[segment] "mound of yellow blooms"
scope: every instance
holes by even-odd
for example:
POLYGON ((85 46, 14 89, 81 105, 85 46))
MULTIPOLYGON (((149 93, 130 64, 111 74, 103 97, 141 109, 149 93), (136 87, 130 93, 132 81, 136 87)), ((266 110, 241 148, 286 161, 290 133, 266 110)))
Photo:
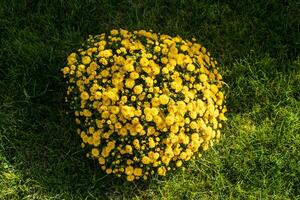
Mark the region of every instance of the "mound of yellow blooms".
POLYGON ((143 30, 131 32, 121 29, 111 31, 110 34, 105 34, 90 36, 83 48, 69 55, 67 59, 67 65, 62 71, 67 82, 67 92, 66 101, 70 104, 75 120, 78 125, 77 131, 82 140, 82 147, 88 150, 87 156, 97 160, 102 170, 109 174, 114 174, 120 177, 124 177, 129 181, 148 178, 155 173, 163 177, 170 171, 182 166, 188 161, 206 150, 219 140, 220 136, 221 121, 226 119, 224 115, 226 108, 224 104, 224 93, 221 89, 223 85, 222 78, 216 67, 217 62, 213 59, 203 46, 192 41, 184 40, 180 37, 172 37, 168 35, 154 33, 143 30))

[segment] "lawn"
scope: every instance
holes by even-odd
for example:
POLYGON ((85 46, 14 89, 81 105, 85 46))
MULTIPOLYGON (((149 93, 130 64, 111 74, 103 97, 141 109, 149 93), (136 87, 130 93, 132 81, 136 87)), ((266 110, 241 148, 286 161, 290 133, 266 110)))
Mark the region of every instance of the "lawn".
POLYGON ((300 199, 300 4, 298 0, 240 1, 152 0, 104 0, 100 1, 58 0, 0 0, 0 199, 198 199, 300 199), (179 35, 187 39, 196 37, 198 42, 204 45, 220 63, 220 68, 226 83, 228 114, 228 119, 222 131, 223 135, 220 143, 205 153, 202 158, 191 162, 185 170, 180 170, 164 178, 155 177, 147 182, 128 183, 111 176, 104 175, 95 162, 85 158, 85 153, 80 147, 80 141, 74 130, 74 125, 69 117, 65 115, 66 109, 64 102, 64 83, 60 70, 66 63, 66 56, 79 47, 89 34, 95 34, 109 31, 114 28, 137 29, 149 29, 174 36, 179 35))

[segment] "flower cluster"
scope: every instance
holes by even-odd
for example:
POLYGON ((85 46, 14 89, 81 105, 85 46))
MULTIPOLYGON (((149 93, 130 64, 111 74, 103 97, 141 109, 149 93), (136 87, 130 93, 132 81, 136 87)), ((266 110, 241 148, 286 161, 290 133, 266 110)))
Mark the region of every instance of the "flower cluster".
POLYGON ((108 34, 90 36, 82 48, 68 56, 67 65, 62 71, 67 82, 67 90, 66 101, 70 104, 75 120, 78 125, 77 131, 82 140, 82 147, 88 150, 87 156, 97 160, 101 169, 107 173, 125 177, 129 181, 148 178, 155 173, 163 177, 170 171, 182 166, 196 155, 199 156, 216 142, 218 142, 220 135, 221 122, 226 119, 224 115, 226 108, 224 104, 224 97, 222 77, 218 72, 215 61, 203 46, 195 42, 194 37, 192 41, 184 40, 180 36, 174 37, 143 30, 131 32, 119 28, 119 30, 113 30, 108 34))

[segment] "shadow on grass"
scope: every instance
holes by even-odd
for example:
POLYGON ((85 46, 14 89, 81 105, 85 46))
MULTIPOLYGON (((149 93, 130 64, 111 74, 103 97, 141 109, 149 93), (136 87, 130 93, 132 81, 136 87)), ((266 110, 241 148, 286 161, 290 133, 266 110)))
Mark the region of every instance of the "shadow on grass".
MULTIPOLYGON (((41 97, 30 99, 25 103, 18 105, 15 115, 16 130, 3 135, 5 158, 14 170, 21 172, 22 180, 33 187, 34 191, 38 188, 38 193, 49 194, 55 194, 62 198, 84 198, 89 197, 100 198, 117 198, 126 197, 130 199, 137 195, 142 195, 143 191, 147 189, 149 183, 139 182, 133 183, 129 183, 117 177, 105 175, 99 167, 96 162, 86 158, 85 153, 80 147, 79 137, 74 130, 72 122, 64 112, 63 99, 63 92, 57 91, 53 91, 53 93, 47 92, 41 97)), ((22 192, 18 195, 22 196, 22 192)))
POLYGON ((80 147, 79 138, 70 125, 70 122, 60 106, 56 107, 31 103, 29 107, 23 109, 28 109, 23 116, 24 118, 31 119, 27 121, 29 127, 23 126, 22 130, 16 128, 16 132, 6 136, 7 140, 4 149, 6 159, 14 169, 21 172, 24 181, 28 181, 33 183, 45 193, 52 193, 61 195, 65 197, 102 197, 126 196, 130 198, 137 194, 136 191, 145 189, 148 185, 141 182, 137 183, 128 183, 116 177, 104 175, 97 165, 97 163, 87 159, 84 152, 80 147), (27 114, 32 113, 33 115, 27 114))

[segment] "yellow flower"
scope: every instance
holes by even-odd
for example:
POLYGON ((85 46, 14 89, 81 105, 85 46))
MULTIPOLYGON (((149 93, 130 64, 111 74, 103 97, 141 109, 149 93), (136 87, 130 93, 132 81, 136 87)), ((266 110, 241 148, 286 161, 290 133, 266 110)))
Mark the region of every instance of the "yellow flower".
POLYGON ((190 124, 191 129, 198 129, 198 124, 194 121, 193 120, 190 124))
POLYGON ((161 124, 162 120, 162 118, 161 117, 156 115, 156 116, 153 117, 154 122, 158 125, 161 124))
POLYGON ((128 134, 128 132, 126 128, 124 127, 122 127, 119 132, 120 135, 124 137, 128 134))
POLYGON ((164 64, 168 63, 168 59, 165 57, 164 56, 161 60, 162 63, 164 64))
POLYGON ((150 164, 151 161, 149 157, 147 156, 143 156, 142 159, 142 163, 145 164, 150 164))
POLYGON ((182 138, 182 143, 186 145, 188 144, 190 140, 188 136, 184 135, 186 136, 182 138))
POLYGON ((174 123, 175 120, 174 115, 170 115, 170 114, 166 117, 165 121, 166 119, 166 123, 169 127, 170 126, 174 123))
POLYGON ((99 150, 97 148, 93 148, 92 151, 92 155, 95 157, 99 156, 99 150))
POLYGON ((173 125, 172 127, 171 125, 170 131, 173 133, 177 133, 179 131, 179 127, 177 125, 173 125))
POLYGON ((78 64, 78 70, 82 72, 85 70, 85 65, 80 64, 79 66, 78 64))
POLYGON ((188 64, 187 66, 187 70, 192 72, 193 71, 195 70, 195 65, 191 64, 188 64))
POLYGON ((213 83, 210 87, 211 91, 215 94, 217 94, 218 90, 218 87, 214 84, 213 83))
POLYGON ((67 60, 68 60, 68 64, 71 65, 76 63, 76 61, 77 61, 75 56, 69 56, 67 60))
POLYGON ((86 92, 82 92, 81 95, 81 99, 84 100, 88 100, 89 98, 89 94, 86 92))
POLYGON ((164 95, 160 95, 159 100, 160 100, 160 104, 164 105, 168 104, 169 100, 169 97, 168 96, 163 94, 164 95))
POLYGON ((111 106, 111 112, 114 114, 118 114, 120 110, 119 107, 115 106, 111 106))
POLYGON ((101 156, 98 160, 100 165, 104 165, 105 163, 105 159, 102 157, 101 156))
POLYGON ((126 147, 126 153, 131 154, 132 154, 132 150, 133 150, 131 146, 130 145, 126 145, 125 149, 126 147))
POLYGON ((132 89, 134 87, 135 83, 136 82, 132 79, 127 79, 125 83, 125 86, 128 88, 132 89))
POLYGON ((91 62, 91 58, 89 56, 86 56, 82 57, 82 63, 86 65, 90 63, 91 62))
POLYGON ((182 86, 180 82, 178 81, 175 81, 171 82, 171 88, 175 90, 175 92, 178 92, 182 90, 182 86))
POLYGON ((112 51, 107 49, 102 51, 99 53, 99 56, 107 58, 111 56, 112 56, 112 51))
POLYGON ((70 68, 68 67, 64 67, 63 69, 63 73, 66 74, 68 74, 70 72, 70 68))
POLYGON ((115 29, 113 29, 112 31, 111 29, 111 34, 114 35, 120 34, 119 33, 119 31, 115 29))
POLYGON ((208 78, 206 74, 201 74, 199 77, 199 78, 201 82, 205 82, 209 79, 208 78))
POLYGON ((133 144, 135 147, 135 148, 139 149, 140 148, 140 144, 138 139, 134 139, 133 144))
POLYGON ((208 150, 208 144, 206 143, 202 143, 202 147, 204 151, 208 150))
POLYGON ((125 66, 124 64, 124 69, 129 72, 135 71, 134 70, 134 66, 131 64, 126 64, 125 66))
POLYGON ((125 173, 128 175, 129 175, 133 174, 134 170, 135 169, 131 166, 127 166, 125 169, 125 173))
POLYGON ((154 82, 152 78, 151 77, 147 77, 146 76, 145 81, 148 87, 152 87, 154 82))
POLYGON ((134 175, 128 175, 127 177, 127 181, 131 182, 132 181, 136 178, 135 177, 134 175))
POLYGON ((108 77, 110 74, 108 70, 103 70, 102 72, 101 70, 101 75, 104 77, 108 77))
POLYGON ((148 137, 149 136, 154 134, 155 132, 155 128, 153 127, 148 127, 147 132, 148 137))
POLYGON ((149 148, 154 148, 156 145, 153 139, 154 138, 149 138, 148 141, 149 141, 148 145, 149 143, 149 148))
POLYGON ((83 111, 83 115, 86 117, 91 117, 92 115, 92 114, 89 110, 85 109, 83 111))
POLYGON ((117 54, 121 54, 123 52, 119 49, 116 50, 117 54))
POLYGON ((95 93, 94 98, 97 100, 101 99, 102 95, 102 93, 98 91, 96 92, 95 93))
POLYGON ((109 117, 110 113, 107 111, 105 111, 101 113, 101 116, 105 119, 107 119, 109 117))
POLYGON ((175 67, 177 63, 175 59, 170 59, 169 62, 171 66, 175 67))
POLYGON ((168 74, 169 73, 169 69, 166 67, 165 66, 162 70, 163 74, 168 74))
POLYGON ((152 97, 151 103, 153 107, 158 107, 160 105, 160 101, 159 98, 155 97, 153 99, 152 97))
POLYGON ((147 58, 143 57, 140 59, 140 62, 141 66, 145 67, 148 66, 149 62, 149 60, 147 58))
POLYGON ((134 71, 130 73, 130 78, 134 80, 139 78, 139 74, 135 71, 134 71))
POLYGON ((171 147, 167 147, 165 151, 165 155, 169 158, 172 158, 174 156, 173 149, 171 147))
POLYGON ((141 124, 137 124, 135 128, 136 132, 138 133, 142 133, 143 129, 143 126, 141 124))
POLYGON ((142 174, 142 169, 140 168, 135 168, 133 173, 134 173, 135 176, 141 176, 142 174))
POLYGON ((107 146, 110 150, 114 149, 115 145, 115 141, 111 141, 109 142, 108 142, 107 146))
POLYGON ((155 46, 154 48, 154 52, 160 52, 161 50, 162 49, 158 46, 155 46))
POLYGON ((191 139, 194 141, 198 141, 200 137, 198 133, 194 133, 191 135, 191 139))
POLYGON ((149 122, 153 120, 153 116, 149 114, 145 115, 145 118, 147 122, 149 122))
POLYGON ((167 171, 165 167, 159 167, 157 171, 158 173, 158 175, 163 176, 167 175, 166 174, 166 170, 167 171))
POLYGON ((219 115, 219 119, 222 120, 226 120, 227 119, 224 114, 225 113, 220 113, 219 115))
POLYGON ((142 85, 139 85, 135 86, 133 90, 135 94, 141 94, 143 90, 143 89, 142 85))
POLYGON ((159 153, 156 152, 152 154, 152 158, 153 160, 157 160, 160 156, 159 153))
POLYGON ((184 152, 182 152, 179 157, 181 160, 186 160, 187 156, 188 155, 184 152))
POLYGON ((115 124, 115 128, 118 129, 122 128, 122 124, 119 122, 118 122, 115 124))
POLYGON ((183 166, 182 165, 182 161, 180 160, 176 162, 176 166, 179 167, 183 166))
POLYGON ((205 62, 208 64, 210 64, 210 59, 208 55, 206 54, 204 57, 205 62))
POLYGON ((106 169, 106 173, 109 174, 113 173, 112 172, 112 170, 113 169, 110 168, 106 169))
POLYGON ((179 48, 183 51, 187 51, 188 50, 188 46, 187 45, 183 45, 179 48))

